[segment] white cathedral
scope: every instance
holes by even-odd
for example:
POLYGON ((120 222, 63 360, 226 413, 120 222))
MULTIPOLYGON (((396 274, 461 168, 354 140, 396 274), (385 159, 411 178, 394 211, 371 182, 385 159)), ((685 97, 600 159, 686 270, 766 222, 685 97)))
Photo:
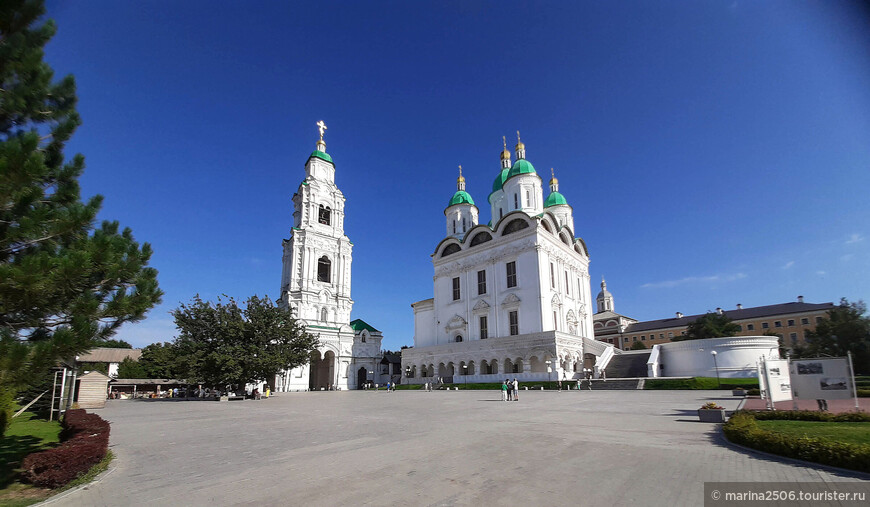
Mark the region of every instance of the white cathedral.
POLYGON ((456 191, 445 210, 446 236, 437 246, 432 256, 434 268, 434 298, 412 303, 415 322, 414 347, 402 350, 402 367, 408 382, 494 382, 508 377, 523 380, 567 380, 579 378, 588 372, 598 376, 596 365, 605 363, 615 353, 611 345, 594 340, 592 315, 595 310, 590 288, 589 255, 584 241, 576 236, 573 209, 558 189, 558 181, 553 174, 548 197, 544 199, 541 179, 529 161, 518 133, 514 164, 505 145, 501 155, 501 167, 488 198, 492 219, 487 225, 479 224, 479 210, 466 190, 461 168, 456 191))
POLYGON ((308 332, 317 335, 321 344, 318 350, 313 351, 309 364, 285 371, 276 377, 274 387, 277 392, 330 389, 357 389, 367 382, 377 382, 383 372, 380 368, 382 333, 360 319, 350 321, 352 305, 351 282, 352 244, 344 232, 345 197, 335 184, 335 166, 323 139, 325 125, 319 121, 320 138, 305 165, 305 177, 292 199, 294 209, 291 236, 283 241, 283 264, 279 305, 290 308, 308 332))

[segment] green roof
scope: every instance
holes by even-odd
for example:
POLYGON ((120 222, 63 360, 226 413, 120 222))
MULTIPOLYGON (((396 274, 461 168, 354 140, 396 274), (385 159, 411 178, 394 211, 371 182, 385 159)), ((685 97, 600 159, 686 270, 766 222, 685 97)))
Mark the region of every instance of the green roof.
POLYGON ((496 178, 493 183, 492 192, 495 192, 502 189, 504 183, 508 177, 509 169, 505 168, 500 171, 500 173, 496 178))
POLYGON ((536 174, 534 167, 531 163, 524 159, 520 159, 515 162, 510 170, 508 175, 506 179, 509 179, 515 176, 522 174, 536 174))
POLYGON ((449 201, 448 207, 453 205, 462 204, 467 204, 474 205, 474 202, 471 196, 466 191, 458 190, 449 201))
POLYGON ((548 207, 560 205, 568 205, 567 201, 564 196, 557 191, 554 191, 549 194, 544 204, 544 208, 548 207))
POLYGON ((330 155, 324 152, 317 150, 316 150, 311 153, 309 159, 312 157, 316 157, 326 161, 334 164, 332 159, 330 155))
POLYGON ((371 332, 381 332, 361 319, 357 319, 349 323, 354 331, 361 331, 365 329, 371 332))
POLYGON ((325 326, 313 325, 309 325, 306 327, 311 328, 323 329, 332 330, 339 330, 340 328, 325 326))

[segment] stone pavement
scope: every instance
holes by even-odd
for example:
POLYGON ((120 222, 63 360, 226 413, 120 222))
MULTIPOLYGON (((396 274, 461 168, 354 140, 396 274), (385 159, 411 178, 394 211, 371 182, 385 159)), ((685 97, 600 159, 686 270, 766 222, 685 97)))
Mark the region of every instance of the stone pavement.
POLYGON ((112 422, 113 470, 92 485, 49 501, 52 506, 151 505, 548 505, 703 505, 703 481, 853 481, 865 476, 833 472, 738 450, 723 443, 717 425, 697 422, 696 408, 710 400, 734 410, 740 400, 715 391, 620 391, 520 392, 520 402, 501 403, 499 391, 396 392, 341 392, 283 393, 268 400, 221 403, 112 400, 105 409, 95 411, 112 422))

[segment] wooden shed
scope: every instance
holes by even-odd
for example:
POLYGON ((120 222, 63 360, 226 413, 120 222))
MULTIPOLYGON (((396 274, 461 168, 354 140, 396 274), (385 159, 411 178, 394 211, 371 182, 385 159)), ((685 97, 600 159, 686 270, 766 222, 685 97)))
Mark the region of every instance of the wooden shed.
POLYGON ((108 389, 109 377, 97 371, 92 371, 79 377, 78 382, 77 396, 75 400, 80 408, 92 409, 105 407, 108 389))

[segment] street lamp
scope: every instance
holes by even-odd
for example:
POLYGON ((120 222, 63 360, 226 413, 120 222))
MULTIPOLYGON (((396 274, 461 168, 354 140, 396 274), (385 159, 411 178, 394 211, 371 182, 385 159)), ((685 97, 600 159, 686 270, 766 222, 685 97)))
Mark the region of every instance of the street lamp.
POLYGON ((371 378, 370 381, 371 386, 373 387, 374 385, 374 371, 370 370, 369 369, 368 373, 371 378))
POLYGON ((717 388, 721 389, 721 385, 719 373, 718 369, 717 356, 718 355, 717 351, 714 350, 710 352, 713 357, 715 370, 716 370, 717 382, 717 388))
POLYGON ((468 366, 464 364, 462 365, 463 373, 464 385, 467 386, 467 370, 468 366))
POLYGON ((551 360, 546 360, 545 362, 547 365, 548 377, 548 381, 551 381, 551 376, 552 370, 551 366, 552 362, 551 360))

